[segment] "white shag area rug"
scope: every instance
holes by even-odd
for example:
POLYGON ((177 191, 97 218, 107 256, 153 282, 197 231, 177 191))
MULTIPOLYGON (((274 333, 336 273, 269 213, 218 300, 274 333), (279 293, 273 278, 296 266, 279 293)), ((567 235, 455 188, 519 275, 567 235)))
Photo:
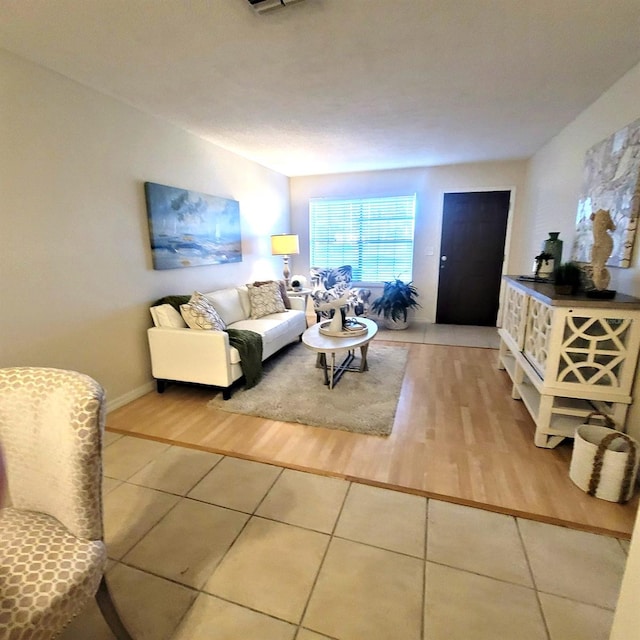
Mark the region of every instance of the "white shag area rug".
MULTIPOLYGON (((373 340, 369 345, 367 357, 369 370, 362 373, 346 371, 332 391, 323 382, 323 370, 316 367, 316 353, 308 349, 301 343, 290 345, 264 363, 263 377, 257 386, 250 389, 234 388, 231 399, 224 402, 221 393, 209 402, 210 406, 230 412, 261 417, 284 422, 291 422, 381 436, 391 434, 407 361, 408 349, 402 346, 377 345, 373 340)), ((360 350, 356 349, 356 359, 352 365, 359 365, 360 350)), ((337 354, 336 361, 340 361, 344 354, 337 354)))

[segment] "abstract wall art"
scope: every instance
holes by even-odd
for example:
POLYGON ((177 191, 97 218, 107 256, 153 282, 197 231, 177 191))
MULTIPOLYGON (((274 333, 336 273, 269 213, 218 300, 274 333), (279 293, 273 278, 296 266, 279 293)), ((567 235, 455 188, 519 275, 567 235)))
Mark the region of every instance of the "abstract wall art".
POLYGON ((616 229, 612 232, 613 250, 606 264, 613 267, 630 267, 640 208, 640 118, 589 149, 585 156, 582 185, 579 198, 576 222, 576 233, 572 253, 572 259, 579 262, 590 263, 593 237, 591 214, 601 209, 608 210, 616 229))
POLYGON ((239 202, 233 200, 151 182, 144 182, 154 270, 159 270, 238 262, 242 260, 239 202))

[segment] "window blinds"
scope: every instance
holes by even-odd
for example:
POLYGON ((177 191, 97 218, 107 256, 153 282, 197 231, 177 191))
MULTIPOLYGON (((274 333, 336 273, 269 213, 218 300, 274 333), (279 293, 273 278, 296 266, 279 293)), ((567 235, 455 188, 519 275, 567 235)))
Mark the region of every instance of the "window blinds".
POLYGON ((315 198, 310 200, 310 234, 311 266, 324 267, 337 267, 343 265, 351 265, 353 269, 353 280, 364 282, 379 282, 394 279, 412 280, 415 207, 416 195, 372 198, 344 199, 315 198))

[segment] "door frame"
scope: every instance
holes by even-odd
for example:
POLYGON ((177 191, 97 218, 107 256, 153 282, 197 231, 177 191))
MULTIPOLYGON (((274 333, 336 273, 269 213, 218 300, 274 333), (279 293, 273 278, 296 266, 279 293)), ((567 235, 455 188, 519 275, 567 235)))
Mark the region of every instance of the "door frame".
MULTIPOLYGON (((501 279, 499 293, 499 303, 496 324, 497 328, 502 326, 503 301, 505 288, 503 277, 506 273, 506 266, 508 265, 511 251, 511 239, 516 196, 516 185, 511 186, 460 188, 453 188, 444 190, 440 193, 439 204, 438 247, 438 268, 440 261, 444 212, 444 198, 446 194, 463 193, 478 193, 494 191, 510 191, 509 204, 505 234, 505 246, 501 272, 501 279)), ((439 293, 439 278, 436 293, 436 300, 439 293)))

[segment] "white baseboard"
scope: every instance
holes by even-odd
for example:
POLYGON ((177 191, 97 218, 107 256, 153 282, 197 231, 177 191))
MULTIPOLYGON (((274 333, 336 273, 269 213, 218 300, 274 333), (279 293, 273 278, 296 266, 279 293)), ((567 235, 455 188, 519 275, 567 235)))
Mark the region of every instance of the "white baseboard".
POLYGON ((155 382, 149 382, 123 395, 113 399, 114 400, 107 401, 106 406, 107 413, 116 409, 146 394, 155 389, 155 382))

